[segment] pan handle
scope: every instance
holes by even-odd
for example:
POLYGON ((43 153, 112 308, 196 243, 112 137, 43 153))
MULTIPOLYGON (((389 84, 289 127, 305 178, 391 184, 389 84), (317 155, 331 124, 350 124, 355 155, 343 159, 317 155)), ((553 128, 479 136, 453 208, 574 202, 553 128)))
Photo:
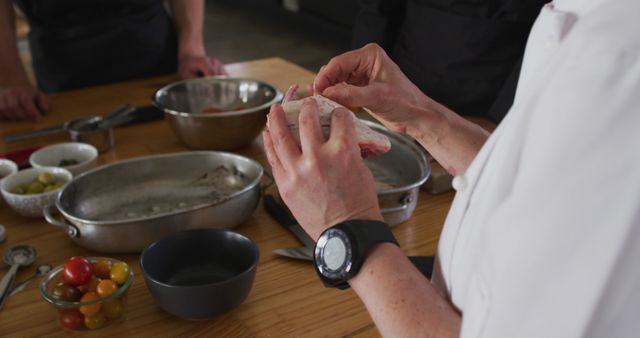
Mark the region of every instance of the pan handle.
POLYGON ((410 195, 412 194, 408 194, 404 197, 403 197, 401 201, 402 205, 395 207, 387 208, 383 208, 379 211, 383 214, 399 212, 403 211, 409 208, 410 205, 413 201, 413 197, 410 195))
POLYGON ((10 143, 19 141, 48 135, 52 134, 61 133, 65 131, 64 126, 60 125, 61 126, 57 126, 49 127, 31 131, 17 133, 5 136, 3 140, 7 143, 10 143))
POLYGON ((261 186, 261 192, 263 192, 263 193, 270 187, 274 184, 274 179, 271 173, 265 170, 263 170, 263 177, 265 177, 267 178, 267 182, 265 185, 261 186))
POLYGON ((44 207, 43 212, 45 218, 47 222, 55 226, 60 227, 66 230, 67 234, 72 238, 79 236, 79 231, 76 226, 67 223, 64 219, 60 220, 53 216, 52 210, 53 212, 54 205, 48 205, 44 207))

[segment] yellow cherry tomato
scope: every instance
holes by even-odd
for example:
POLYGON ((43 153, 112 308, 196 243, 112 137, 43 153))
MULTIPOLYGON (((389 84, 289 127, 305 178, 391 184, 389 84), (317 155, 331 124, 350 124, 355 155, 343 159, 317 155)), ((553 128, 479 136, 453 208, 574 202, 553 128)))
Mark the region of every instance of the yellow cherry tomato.
POLYGON ((115 319, 121 316, 123 312, 124 308, 123 302, 119 299, 113 299, 108 301, 107 301, 103 304, 102 308, 102 312, 106 317, 111 319, 115 319))
POLYGON ((118 262, 114 264, 110 272, 110 275, 111 279, 120 285, 124 284, 127 280, 129 276, 130 272, 130 269, 128 265, 124 262, 118 262))
POLYGON ((103 314, 98 312, 98 313, 89 316, 85 316, 84 321, 85 326, 90 329, 94 330, 103 327, 106 321, 106 317, 103 314))

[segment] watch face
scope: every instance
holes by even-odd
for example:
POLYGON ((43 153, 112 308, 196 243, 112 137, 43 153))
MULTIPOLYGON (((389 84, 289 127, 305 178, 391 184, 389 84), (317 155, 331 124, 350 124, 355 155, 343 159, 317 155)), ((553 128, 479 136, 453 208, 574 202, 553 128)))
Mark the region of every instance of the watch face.
POLYGON ((351 244, 346 234, 342 231, 338 229, 329 229, 318 241, 315 253, 317 265, 319 272, 326 277, 332 279, 343 279, 351 269, 352 261, 352 255, 351 244))

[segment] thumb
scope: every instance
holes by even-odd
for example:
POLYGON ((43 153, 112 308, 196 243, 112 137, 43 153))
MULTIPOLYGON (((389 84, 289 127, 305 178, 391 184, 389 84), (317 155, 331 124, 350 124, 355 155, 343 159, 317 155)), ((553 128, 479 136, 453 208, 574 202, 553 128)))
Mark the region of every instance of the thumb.
POLYGON ((50 108, 48 99, 45 94, 41 92, 37 92, 36 97, 36 103, 41 113, 43 114, 48 112, 50 108))
POLYGON ((360 107, 365 106, 369 107, 377 100, 375 87, 370 85, 362 87, 351 85, 345 83, 341 83, 323 90, 322 95, 347 107, 360 107))

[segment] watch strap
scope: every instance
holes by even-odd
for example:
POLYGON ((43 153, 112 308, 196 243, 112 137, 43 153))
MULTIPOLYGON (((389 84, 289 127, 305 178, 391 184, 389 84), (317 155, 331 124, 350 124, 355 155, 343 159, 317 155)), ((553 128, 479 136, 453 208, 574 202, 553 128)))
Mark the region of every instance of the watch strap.
POLYGON ((348 234, 351 241, 353 255, 351 268, 345 280, 338 283, 333 282, 329 283, 323 279, 327 287, 335 287, 339 289, 346 289, 350 287, 347 281, 358 273, 366 258, 370 250, 376 245, 382 243, 392 243, 399 247, 399 245, 387 223, 373 220, 348 220, 336 225, 331 228, 337 228, 348 234))

